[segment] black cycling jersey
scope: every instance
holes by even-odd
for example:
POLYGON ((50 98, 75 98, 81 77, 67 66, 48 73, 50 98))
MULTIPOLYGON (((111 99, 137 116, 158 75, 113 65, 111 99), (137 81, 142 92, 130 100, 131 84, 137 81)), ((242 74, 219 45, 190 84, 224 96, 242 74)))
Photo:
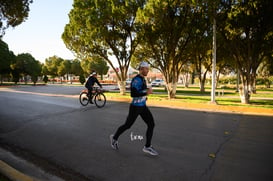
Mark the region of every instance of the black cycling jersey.
POLYGON ((97 78, 93 76, 90 76, 85 84, 85 87, 88 89, 92 89, 92 88, 96 82, 100 87, 102 87, 97 78))

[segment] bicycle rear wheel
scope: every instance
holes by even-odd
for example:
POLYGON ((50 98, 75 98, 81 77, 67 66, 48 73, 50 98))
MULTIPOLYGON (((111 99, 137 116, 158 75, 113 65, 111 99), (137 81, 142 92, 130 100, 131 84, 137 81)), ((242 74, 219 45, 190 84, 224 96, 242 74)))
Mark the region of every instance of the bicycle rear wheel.
POLYGON ((87 92, 82 92, 79 97, 79 102, 80 100, 81 105, 85 106, 88 105, 89 101, 88 95, 87 92))
POLYGON ((95 96, 94 101, 97 107, 100 108, 104 107, 106 102, 106 98, 104 94, 102 93, 97 93, 95 96))

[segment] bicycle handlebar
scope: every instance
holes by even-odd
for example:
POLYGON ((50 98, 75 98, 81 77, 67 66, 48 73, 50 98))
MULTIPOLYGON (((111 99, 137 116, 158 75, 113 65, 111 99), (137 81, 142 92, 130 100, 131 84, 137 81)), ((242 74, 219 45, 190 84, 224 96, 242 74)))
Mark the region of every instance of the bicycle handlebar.
POLYGON ((93 87, 94 91, 97 92, 104 92, 105 90, 103 88, 97 87, 93 87))

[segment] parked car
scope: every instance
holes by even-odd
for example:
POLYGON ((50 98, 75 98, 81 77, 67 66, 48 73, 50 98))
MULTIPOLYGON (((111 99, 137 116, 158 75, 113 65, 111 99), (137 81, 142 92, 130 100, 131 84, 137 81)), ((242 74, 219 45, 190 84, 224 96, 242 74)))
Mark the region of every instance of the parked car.
POLYGON ((160 79, 155 79, 157 80, 153 80, 151 83, 151 86, 154 87, 164 86, 165 85, 164 81, 160 79))
POLYGON ((130 85, 131 84, 131 80, 129 79, 126 80, 126 85, 130 85))

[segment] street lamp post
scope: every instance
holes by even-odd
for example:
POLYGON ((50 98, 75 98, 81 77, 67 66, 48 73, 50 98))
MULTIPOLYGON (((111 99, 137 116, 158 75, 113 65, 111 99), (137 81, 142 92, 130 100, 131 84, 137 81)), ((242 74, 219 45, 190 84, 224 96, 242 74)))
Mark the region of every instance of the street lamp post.
POLYGON ((212 68, 212 80, 211 97, 211 103, 216 104, 215 98, 216 82, 216 19, 214 15, 213 22, 213 51, 212 68))

